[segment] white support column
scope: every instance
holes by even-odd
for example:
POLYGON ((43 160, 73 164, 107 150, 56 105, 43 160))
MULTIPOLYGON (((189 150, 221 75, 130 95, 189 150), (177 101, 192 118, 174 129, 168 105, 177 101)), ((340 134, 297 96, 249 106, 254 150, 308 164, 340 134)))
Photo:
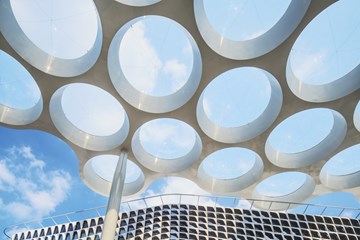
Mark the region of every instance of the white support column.
POLYGON ((102 234, 101 236, 101 240, 114 240, 116 227, 122 195, 124 184, 126 172, 126 168, 127 158, 128 153, 127 150, 122 149, 119 156, 119 160, 117 164, 112 183, 110 192, 106 215, 105 216, 102 234))

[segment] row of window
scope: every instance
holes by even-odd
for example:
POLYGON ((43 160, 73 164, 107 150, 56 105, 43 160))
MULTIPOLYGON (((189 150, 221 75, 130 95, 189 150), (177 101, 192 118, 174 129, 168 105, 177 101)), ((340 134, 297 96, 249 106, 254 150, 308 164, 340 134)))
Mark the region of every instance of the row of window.
MULTIPOLYGON (((190 205, 164 205, 120 214, 116 234, 121 239, 137 239, 137 237, 144 239, 156 236, 160 239, 171 239, 171 236, 179 238, 190 239, 238 239, 242 236, 270 238, 274 239, 281 235, 281 239, 297 239, 292 236, 312 237, 322 239, 356 239, 355 236, 360 236, 360 223, 359 219, 319 216, 314 215, 294 214, 243 209, 218 208, 209 208, 210 212, 204 212, 206 207, 197 207, 190 205), (205 215, 205 217, 197 217, 197 215, 205 215), (150 217, 146 221, 144 217, 150 217), (223 213, 216 213, 217 210, 223 213), (202 236, 205 238, 197 237, 194 236, 202 236), (211 217, 206 216, 210 213, 211 217), (347 238, 343 238, 346 234, 347 238), (230 212, 234 213, 232 216, 230 212)), ((37 239, 60 240, 95 238, 102 232, 102 226, 104 222, 103 217, 100 217, 81 221, 49 227, 16 234, 14 235, 13 240, 37 239)))

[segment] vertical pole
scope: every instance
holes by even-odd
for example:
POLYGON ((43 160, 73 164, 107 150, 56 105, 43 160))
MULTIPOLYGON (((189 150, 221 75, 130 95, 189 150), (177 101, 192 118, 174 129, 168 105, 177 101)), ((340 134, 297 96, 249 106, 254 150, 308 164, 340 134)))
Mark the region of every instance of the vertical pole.
POLYGON ((101 240, 114 240, 117 221, 118 219, 119 211, 124 184, 126 172, 126 168, 127 158, 128 153, 127 150, 122 149, 119 156, 119 160, 117 164, 113 179, 109 196, 109 199, 106 213, 101 238, 101 240))

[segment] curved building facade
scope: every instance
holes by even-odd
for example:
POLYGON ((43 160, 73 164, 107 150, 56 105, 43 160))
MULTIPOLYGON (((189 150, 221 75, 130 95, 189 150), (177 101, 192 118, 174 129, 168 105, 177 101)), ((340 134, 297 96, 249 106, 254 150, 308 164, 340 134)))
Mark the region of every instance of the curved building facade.
MULTIPOLYGON (((359 209, 335 209, 313 205, 286 204, 289 208, 297 205, 297 209, 288 209, 282 212, 256 209, 251 201, 246 202, 250 205, 238 204, 244 200, 233 198, 217 198, 218 202, 212 202, 212 197, 183 195, 162 195, 128 203, 130 207, 135 202, 139 203, 154 202, 149 206, 143 208, 139 206, 135 209, 124 211, 119 215, 115 232, 115 239, 121 240, 164 239, 198 240, 239 239, 291 239, 295 240, 320 239, 356 240, 360 234, 360 223, 359 219, 342 216, 347 211, 359 211, 359 209), (164 201, 169 197, 173 198, 173 203, 155 204, 155 199, 164 201), (187 204, 174 199, 185 199, 190 197, 195 204, 187 204), (329 216, 320 215, 320 213, 328 214, 335 210, 335 215, 329 216), (199 199, 207 199, 207 203, 199 203, 199 199), (223 200, 227 201, 227 206, 220 205, 223 200)), ((95 217, 16 233, 12 236, 12 240, 29 239, 47 240, 86 239, 100 240, 104 221, 102 216, 95 217)), ((283 204, 278 202, 263 202, 264 205, 283 204)), ((54 221, 59 217, 53 217, 54 221)))

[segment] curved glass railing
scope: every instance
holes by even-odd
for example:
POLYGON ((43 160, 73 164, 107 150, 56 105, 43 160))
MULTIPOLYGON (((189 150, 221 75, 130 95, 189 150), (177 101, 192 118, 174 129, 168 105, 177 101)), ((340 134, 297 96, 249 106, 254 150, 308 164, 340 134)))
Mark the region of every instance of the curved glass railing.
MULTIPOLYGON (((277 211, 288 213, 315 215, 351 218, 356 219, 360 219, 360 208, 354 208, 338 206, 325 206, 316 204, 285 202, 250 199, 244 199, 238 196, 211 196, 188 194, 164 194, 160 195, 149 196, 137 199, 127 200, 121 203, 120 212, 126 212, 168 204, 186 204, 198 206, 223 207, 247 209, 252 210, 266 210, 273 211, 276 209, 282 209, 277 211)), ((37 219, 23 223, 14 225, 7 227, 3 230, 4 235, 3 235, 2 239, 9 239, 14 233, 52 226, 56 225, 69 223, 97 217, 104 216, 106 211, 106 206, 101 206, 99 207, 86 209, 59 215, 37 219)))

